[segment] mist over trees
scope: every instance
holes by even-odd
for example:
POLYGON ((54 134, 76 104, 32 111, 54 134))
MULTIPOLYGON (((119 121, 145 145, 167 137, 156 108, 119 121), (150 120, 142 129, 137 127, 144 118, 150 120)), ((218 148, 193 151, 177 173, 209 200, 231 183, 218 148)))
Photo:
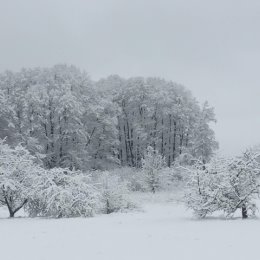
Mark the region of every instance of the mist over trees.
POLYGON ((12 72, 8 71, 0 74, 0 138, 6 138, 6 143, 14 147, 19 144, 25 147, 33 155, 43 162, 45 167, 50 169, 56 167, 84 170, 91 169, 107 169, 121 165, 140 168, 147 147, 151 147, 164 157, 169 167, 182 155, 186 155, 208 161, 218 146, 213 131, 210 126, 215 120, 214 110, 207 102, 201 106, 188 90, 182 86, 172 82, 157 78, 146 78, 138 77, 126 79, 113 75, 95 82, 91 80, 87 73, 81 71, 73 66, 57 65, 51 68, 44 68, 24 69, 19 72, 12 72))

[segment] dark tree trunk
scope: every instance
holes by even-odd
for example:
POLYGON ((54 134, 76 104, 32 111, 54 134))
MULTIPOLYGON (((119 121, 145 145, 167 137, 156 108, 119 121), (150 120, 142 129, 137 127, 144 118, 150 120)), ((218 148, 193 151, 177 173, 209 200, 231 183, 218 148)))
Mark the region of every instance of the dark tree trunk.
POLYGON ((161 126, 162 124, 161 137, 161 155, 164 156, 164 131, 163 133, 164 127, 164 122, 162 117, 161 126))
POLYGON ((110 208, 110 204, 108 198, 106 201, 106 214, 108 214, 112 213, 111 209, 110 208))
POLYGON ((141 166, 141 154, 140 149, 141 151, 140 146, 140 138, 138 135, 137 139, 137 143, 136 154, 136 165, 139 169, 141 166))
POLYGON ((154 127, 153 132, 154 130, 153 135, 153 147, 155 151, 156 149, 156 143, 157 129, 158 122, 157 117, 157 105, 155 111, 155 112, 153 116, 154 122, 154 127))
POLYGON ((125 123, 123 127, 124 132, 124 136, 125 146, 126 162, 128 165, 129 160, 128 147, 127 136, 126 132, 126 128, 125 123))
POLYGON ((168 164, 167 164, 169 168, 171 165, 171 141, 172 125, 172 116, 170 113, 169 118, 169 133, 168 148, 168 153, 169 151, 168 158, 168 164))
POLYGON ((177 124, 175 120, 174 121, 174 134, 173 138, 172 151, 172 160, 175 161, 175 156, 176 144, 176 140, 177 128, 177 124))
POLYGON ((126 120, 127 128, 127 134, 128 144, 130 155, 130 164, 132 167, 135 166, 134 163, 133 146, 132 148, 133 145, 132 136, 132 129, 130 129, 130 125, 129 124, 128 119, 126 120))
POLYGON ((183 130, 182 128, 182 133, 180 135, 180 143, 179 154, 181 155, 182 154, 183 140, 184 137, 183 130))
POLYGON ((244 219, 248 218, 248 216, 247 209, 245 205, 243 205, 242 208, 242 218, 244 219))
POLYGON ((118 118, 118 125, 119 139, 119 148, 118 159, 120 160, 121 164, 123 163, 123 159, 122 156, 123 158, 122 143, 121 131, 120 122, 118 118))

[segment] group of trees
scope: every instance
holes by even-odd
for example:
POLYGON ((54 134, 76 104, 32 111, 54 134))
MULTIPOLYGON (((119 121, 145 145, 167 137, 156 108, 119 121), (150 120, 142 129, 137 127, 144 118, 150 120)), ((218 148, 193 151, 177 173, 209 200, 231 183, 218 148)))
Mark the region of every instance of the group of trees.
POLYGON ((24 147, 20 146, 12 148, 1 139, 0 146, 0 200, 1 206, 7 206, 11 218, 23 207, 28 212, 30 216, 50 216, 54 217, 83 216, 91 216, 97 202, 97 193, 87 176, 79 172, 73 170, 57 168, 50 169, 44 169, 39 163, 38 159, 30 154, 24 147))
MULTIPOLYGON (((51 68, 24 69, 16 73, 8 71, 0 75, 0 204, 8 207, 11 218, 21 207, 31 216, 59 217, 90 216, 98 211, 108 213, 133 206, 126 196, 129 189, 155 192, 164 186, 178 170, 177 165, 192 165, 194 161, 201 160, 202 166, 195 168, 192 181, 189 205, 198 215, 203 216, 213 212, 217 206, 230 214, 237 207, 254 208, 249 202, 249 196, 237 194, 235 186, 239 180, 249 183, 248 176, 254 176, 238 173, 239 162, 227 163, 215 166, 225 170, 216 170, 218 174, 209 167, 211 158, 218 146, 211 125, 215 120, 214 110, 206 102, 201 107, 188 90, 178 84, 158 78, 145 78, 139 77, 124 79, 118 76, 110 76, 95 82, 85 73, 73 66, 57 65, 51 68), (124 178, 123 174, 111 174, 111 169, 118 167, 129 167, 138 171, 131 170, 131 175, 124 178), (232 210, 225 207, 233 198, 232 210), (218 198, 210 202, 213 193, 218 198), (232 186, 234 190, 232 194, 228 191, 232 186), (235 184, 230 184, 233 177, 235 184), (219 198, 225 196, 224 202, 219 198), (233 199, 240 197, 241 201, 233 199)), ((252 194, 257 187, 252 187, 252 194)))
POLYGON ((0 75, 0 88, 4 103, 0 105, 5 108, 0 117, 3 122, 1 132, 1 138, 7 136, 6 141, 10 144, 16 144, 20 143, 26 147, 31 153, 43 159, 46 168, 65 167, 79 169, 86 169, 91 162, 94 168, 95 159, 102 158, 103 161, 110 160, 114 155, 113 146, 116 147, 116 125, 112 123, 116 120, 115 110, 112 101, 96 94, 95 88, 93 84, 86 73, 81 72, 74 67, 60 65, 49 69, 25 69, 18 73, 7 72, 0 75))
POLYGON ((127 186, 120 182, 116 183, 112 177, 107 176, 109 184, 103 181, 106 174, 99 174, 98 179, 94 180, 90 173, 85 173, 79 170, 64 168, 58 168, 46 169, 38 158, 30 154, 30 152, 20 145, 12 148, 2 140, 0 140, 0 205, 8 209, 10 217, 14 217, 15 213, 22 209, 31 217, 83 217, 93 216, 96 213, 110 213, 129 208, 134 206, 127 197, 127 186))
POLYGON ((121 164, 125 166, 142 167, 142 161, 146 148, 150 146, 166 159, 167 166, 171 166, 181 154, 189 154, 197 158, 203 157, 205 161, 209 160, 217 146, 210 124, 215 121, 213 109, 206 103, 201 107, 189 91, 177 84, 157 78, 136 78, 124 79, 117 76, 111 76, 96 82, 92 81, 87 74, 72 66, 58 65, 51 68, 24 69, 16 73, 10 71, 0 74, 0 138, 6 138, 7 143, 13 146, 21 143, 32 154, 43 161, 46 168, 59 167, 84 170, 89 169, 106 169, 112 166, 121 164))
POLYGON ((244 219, 250 210, 255 211, 254 197, 259 194, 258 176, 259 166, 255 153, 247 152, 240 158, 230 159, 211 158, 218 146, 211 125, 215 120, 214 110, 206 102, 201 107, 188 90, 178 84, 158 78, 146 78, 138 77, 126 79, 113 75, 95 82, 90 79, 87 73, 81 71, 73 66, 57 65, 51 68, 24 69, 16 73, 8 71, 0 74, 0 204, 7 207, 11 217, 23 207, 30 216, 62 217, 75 216, 90 216, 97 212, 110 213, 119 209, 133 207, 126 196, 128 189, 155 192, 160 189, 176 175, 181 167, 191 167, 188 184, 187 204, 198 216, 203 217, 221 209, 229 216, 241 207, 244 219), (93 170, 115 169, 117 165, 140 169, 125 178, 122 173, 118 174, 93 170), (92 175, 85 173, 92 170, 92 175))
POLYGON ((210 123, 215 121, 215 116, 213 110, 206 101, 201 108, 192 94, 180 85, 157 78, 131 78, 127 80, 121 78, 117 76, 111 76, 106 79, 100 80, 97 84, 97 88, 107 93, 111 93, 113 100, 119 110, 117 125, 119 142, 118 153, 118 157, 123 165, 127 165, 141 168, 143 155, 147 147, 150 146, 164 157, 169 168, 181 154, 187 153, 197 158, 202 158, 207 162, 218 145, 215 140, 214 133, 210 127, 210 123))

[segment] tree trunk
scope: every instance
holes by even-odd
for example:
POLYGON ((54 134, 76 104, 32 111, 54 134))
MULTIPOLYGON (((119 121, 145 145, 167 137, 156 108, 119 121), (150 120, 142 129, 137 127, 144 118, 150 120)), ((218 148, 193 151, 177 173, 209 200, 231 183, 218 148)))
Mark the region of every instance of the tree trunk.
POLYGON ((164 156, 164 121, 162 117, 161 126, 162 124, 161 137, 161 155, 164 156))
POLYGON ((177 124, 175 120, 174 121, 174 133, 173 137, 172 152, 172 158, 173 162, 175 161, 175 157, 176 143, 177 128, 177 124))
POLYGON ((12 218, 13 218, 15 213, 14 212, 9 210, 9 217, 12 218))
POLYGON ((124 132, 124 136, 125 146, 125 150, 126 160, 126 164, 128 164, 129 160, 128 147, 127 136, 126 132, 126 128, 125 123, 123 127, 124 132))
POLYGON ((14 217, 15 213, 19 211, 27 202, 28 200, 26 199, 21 203, 22 204, 17 207, 18 208, 13 209, 10 204, 6 196, 5 198, 5 202, 7 206, 9 213, 9 217, 12 218, 14 217))
POLYGON ((154 125, 154 127, 153 132, 154 130, 153 135, 153 147, 155 151, 156 149, 156 143, 157 129, 158 122, 157 119, 157 105, 155 111, 155 112, 153 116, 154 122, 155 120, 154 125))
POLYGON ((171 165, 171 141, 172 125, 172 116, 170 113, 169 118, 169 135, 168 139, 169 137, 168 144, 168 154, 169 152, 168 157, 168 164, 167 164, 169 168, 171 165))
POLYGON ((122 159, 123 155, 122 146, 122 141, 121 132, 120 121, 118 117, 118 126, 119 140, 119 149, 118 158, 120 161, 122 165, 123 163, 123 157, 122 159))
POLYGON ((181 156, 182 152, 183 143, 184 135, 183 130, 182 128, 182 133, 180 135, 180 142, 179 153, 181 156))
POLYGON ((110 204, 108 198, 106 201, 106 214, 108 214, 112 213, 110 209, 110 204))
POLYGON ((242 208, 242 218, 244 219, 248 218, 248 216, 247 209, 245 205, 243 205, 242 208))

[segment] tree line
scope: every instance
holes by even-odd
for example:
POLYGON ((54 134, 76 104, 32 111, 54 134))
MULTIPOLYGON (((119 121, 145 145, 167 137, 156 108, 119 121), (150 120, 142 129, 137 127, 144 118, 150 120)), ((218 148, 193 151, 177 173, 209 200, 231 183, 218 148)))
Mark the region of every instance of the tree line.
POLYGON ((51 68, 43 68, 23 69, 19 72, 8 71, 0 74, 0 137, 13 147, 18 144, 22 144, 32 154, 44 162, 44 166, 50 169, 56 167, 85 170, 86 169, 106 169, 120 165, 135 167, 141 167, 144 154, 149 145, 166 159, 166 164, 170 166, 182 156, 190 156, 208 161, 218 146, 211 125, 215 120, 214 110, 206 102, 201 106, 188 90, 178 84, 158 78, 147 78, 139 77, 124 79, 115 75, 96 81, 92 81, 87 73, 73 66, 57 65, 51 68))

